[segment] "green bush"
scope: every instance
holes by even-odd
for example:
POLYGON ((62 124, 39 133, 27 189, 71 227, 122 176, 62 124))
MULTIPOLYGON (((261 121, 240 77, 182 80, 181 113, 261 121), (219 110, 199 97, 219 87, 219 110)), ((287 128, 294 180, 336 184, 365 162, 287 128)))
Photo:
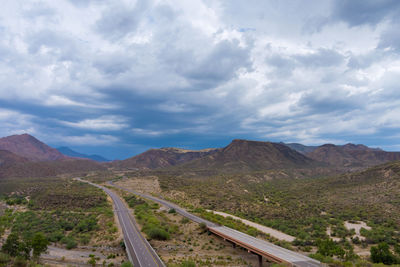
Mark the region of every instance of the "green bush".
POLYGON ((181 267, 196 267, 196 266, 195 262, 194 262, 190 260, 188 261, 184 261, 181 263, 181 267))
POLYGON ((400 263, 400 260, 394 255, 392 253, 389 248, 388 244, 384 242, 383 242, 378 245, 379 246, 374 246, 370 248, 371 256, 371 260, 375 263, 383 263, 387 265, 396 264, 396 263, 400 263))
POLYGON ((173 208, 169 210, 168 213, 171 214, 176 214, 176 210, 173 208))
POLYGON ((63 237, 65 238, 61 239, 61 243, 65 244, 67 249, 77 248, 75 247, 77 247, 77 243, 73 237, 63 237))
POLYGON ((6 266, 8 262, 9 263, 10 261, 10 256, 8 254, 0 252, 0 266, 6 266))
POLYGON ((125 262, 121 264, 121 267, 133 267, 133 265, 129 262, 125 262))
POLYGON ((344 249, 339 245, 334 242, 334 241, 330 239, 327 239, 323 240, 318 240, 317 243, 318 250, 317 253, 322 255, 325 256, 330 256, 330 257, 334 256, 338 256, 341 258, 343 258, 345 254, 345 253, 344 249))
POLYGON ((156 226, 151 228, 150 227, 147 231, 146 229, 146 233, 151 239, 164 240, 168 240, 170 237, 169 233, 163 229, 156 226))
POLYGON ((18 256, 14 259, 13 266, 16 267, 26 267, 27 265, 27 261, 24 257, 20 256, 18 256))

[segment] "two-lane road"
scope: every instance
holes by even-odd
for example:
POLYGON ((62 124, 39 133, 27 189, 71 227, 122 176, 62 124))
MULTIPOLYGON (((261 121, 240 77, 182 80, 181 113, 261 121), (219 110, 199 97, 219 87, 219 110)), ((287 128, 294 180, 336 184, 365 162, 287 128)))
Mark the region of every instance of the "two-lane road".
POLYGON ((75 179, 82 182, 88 183, 105 191, 111 198, 114 204, 115 212, 116 213, 123 232, 124 240, 129 259, 135 266, 146 267, 165 267, 164 263, 163 263, 154 250, 144 237, 141 234, 138 228, 137 228, 135 220, 124 203, 122 201, 119 196, 109 189, 105 187, 83 180, 79 178, 75 179))

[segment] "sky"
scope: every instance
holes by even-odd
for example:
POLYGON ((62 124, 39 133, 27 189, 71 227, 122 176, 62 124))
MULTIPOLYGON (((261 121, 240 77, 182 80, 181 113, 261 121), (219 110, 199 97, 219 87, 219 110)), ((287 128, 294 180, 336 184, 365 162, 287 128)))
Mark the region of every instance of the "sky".
POLYGON ((126 0, 49 0, 45 1, 3 0, 0 14, 0 136, 28 133, 55 147, 67 146, 83 153, 96 153, 112 159, 123 159, 140 153, 150 148, 175 147, 194 149, 225 146, 234 138, 270 141, 296 142, 308 145, 359 143, 392 151, 400 148, 400 0, 325 0, 278 0, 219 1, 215 0, 167 1, 151 0, 140 1, 126 0))

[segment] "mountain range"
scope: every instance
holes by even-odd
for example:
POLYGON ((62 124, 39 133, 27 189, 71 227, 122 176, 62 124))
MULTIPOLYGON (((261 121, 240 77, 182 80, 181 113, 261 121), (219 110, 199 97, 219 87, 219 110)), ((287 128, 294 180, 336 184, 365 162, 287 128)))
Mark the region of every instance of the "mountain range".
POLYGON ((214 148, 199 150, 190 150, 175 148, 169 148, 151 149, 145 152, 127 159, 109 162, 101 156, 81 154, 66 147, 56 149, 49 146, 29 134, 23 134, 0 138, 0 176, 36 176, 55 175, 61 173, 110 169, 119 170, 145 170, 158 169, 181 170, 210 170, 214 172, 248 172, 284 169, 324 169, 332 168, 340 172, 358 170, 392 161, 400 160, 400 152, 387 152, 380 149, 354 144, 339 145, 327 144, 320 146, 309 146, 293 143, 287 144, 236 139, 224 148, 214 148))

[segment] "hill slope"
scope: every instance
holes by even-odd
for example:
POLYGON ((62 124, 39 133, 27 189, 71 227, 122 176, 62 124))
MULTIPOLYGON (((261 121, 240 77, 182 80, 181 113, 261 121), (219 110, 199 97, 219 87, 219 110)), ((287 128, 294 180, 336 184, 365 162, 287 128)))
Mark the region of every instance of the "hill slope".
POLYGON ((20 135, 14 135, 6 137, 0 138, 0 149, 9 151, 19 156, 26 158, 30 160, 39 161, 48 161, 59 160, 68 158, 57 150, 45 144, 34 137, 30 135, 26 134, 20 135))
POLYGON ((219 149, 207 149, 195 151, 196 150, 189 150, 174 148, 163 148, 159 149, 151 149, 143 153, 125 160, 119 161, 114 161, 110 163, 110 166, 116 168, 126 168, 130 169, 134 168, 141 169, 155 169, 168 167, 173 166, 184 163, 215 153, 219 149))
POLYGON ((301 153, 304 154, 314 151, 319 146, 308 146, 298 143, 281 143, 287 146, 296 151, 301 153))
POLYGON ((18 163, 26 162, 28 161, 27 159, 14 154, 14 153, 11 152, 6 150, 0 150, 0 166, 3 165, 8 165, 18 163))
POLYGON ((109 160, 99 155, 89 155, 80 153, 73 150, 68 147, 60 147, 56 149, 58 150, 58 151, 67 156, 79 158, 91 159, 92 160, 100 162, 108 162, 109 160))
POLYGON ((40 177, 45 177, 54 176, 62 174, 76 174, 84 172, 104 170, 107 168, 96 162, 91 160, 77 159, 68 159, 70 160, 54 161, 43 161, 39 162, 35 161, 31 161, 0 165, 0 178, 16 178, 21 177, 25 178, 40 177))
POLYGON ((330 144, 326 144, 317 148, 313 151, 305 154, 306 156, 315 160, 327 163, 331 165, 339 167, 352 168, 360 168, 373 166, 385 163, 391 161, 400 160, 400 152, 388 152, 378 149, 370 148, 366 146, 362 145, 347 144, 342 146, 338 146, 330 144))
POLYGON ((182 165, 183 168, 188 169, 215 169, 232 172, 237 171, 253 171, 273 169, 302 168, 311 166, 316 164, 313 160, 294 150, 282 144, 276 143, 255 141, 241 140, 236 139, 232 141, 229 145, 213 154, 207 156, 182 165))

